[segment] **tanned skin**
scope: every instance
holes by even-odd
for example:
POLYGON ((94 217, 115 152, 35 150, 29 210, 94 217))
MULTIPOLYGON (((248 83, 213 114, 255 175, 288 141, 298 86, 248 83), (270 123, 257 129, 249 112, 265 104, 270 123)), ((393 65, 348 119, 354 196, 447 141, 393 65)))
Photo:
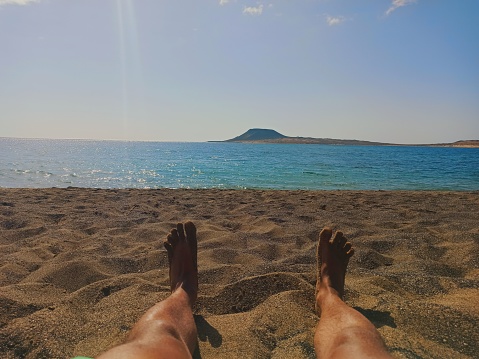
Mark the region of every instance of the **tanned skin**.
MULTIPOLYGON (((148 310, 135 325, 125 343, 111 349, 96 359, 147 359, 170 358, 191 358, 197 344, 197 333, 192 310, 198 293, 197 245, 196 229, 193 223, 187 221, 184 225, 180 223, 168 235, 164 245, 168 254, 171 295, 148 310)), ((343 301, 345 277, 348 261, 355 251, 340 231, 333 238, 331 229, 325 227, 320 235, 317 251, 316 307, 321 316, 315 332, 314 345, 318 358, 391 358, 377 330, 370 321, 343 301)))

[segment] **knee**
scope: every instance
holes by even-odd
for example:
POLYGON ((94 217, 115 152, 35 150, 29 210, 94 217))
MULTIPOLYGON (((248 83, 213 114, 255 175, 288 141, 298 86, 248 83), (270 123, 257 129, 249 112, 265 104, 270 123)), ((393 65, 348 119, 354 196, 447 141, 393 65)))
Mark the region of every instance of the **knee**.
POLYGON ((365 326, 360 327, 356 326, 345 328, 342 330, 339 336, 343 342, 347 343, 352 341, 356 342, 357 341, 366 342, 364 343, 371 342, 379 342, 384 343, 380 335, 377 331, 375 327, 372 325, 367 327, 365 326))
POLYGON ((369 358, 374 357, 376 358, 389 357, 386 347, 380 335, 374 327, 370 328, 360 327, 353 326, 353 327, 344 328, 337 336, 335 342, 331 347, 332 349, 330 358, 345 358, 349 357, 362 358, 369 358))
POLYGON ((148 339, 154 339, 164 337, 168 337, 177 340, 182 341, 183 339, 177 326, 170 321, 167 321, 155 319, 150 319, 136 326, 132 331, 129 336, 129 341, 134 341, 139 339, 143 340, 148 339))

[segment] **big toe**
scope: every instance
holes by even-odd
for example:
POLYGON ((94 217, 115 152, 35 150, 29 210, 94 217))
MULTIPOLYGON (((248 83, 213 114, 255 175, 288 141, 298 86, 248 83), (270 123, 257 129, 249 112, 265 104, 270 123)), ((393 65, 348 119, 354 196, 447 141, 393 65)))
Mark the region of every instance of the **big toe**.
POLYGON ((195 240, 196 240, 196 228, 194 224, 190 221, 189 221, 185 223, 184 227, 186 232, 186 236, 188 240, 188 241, 195 240))
POLYGON ((326 227, 320 232, 320 239, 317 247, 317 251, 316 255, 317 259, 318 271, 320 268, 323 260, 324 260, 328 257, 329 249, 329 242, 332 236, 332 230, 333 229, 326 227))
POLYGON ((331 239, 332 235, 332 229, 328 227, 325 227, 320 233, 320 241, 322 242, 329 241, 331 239))

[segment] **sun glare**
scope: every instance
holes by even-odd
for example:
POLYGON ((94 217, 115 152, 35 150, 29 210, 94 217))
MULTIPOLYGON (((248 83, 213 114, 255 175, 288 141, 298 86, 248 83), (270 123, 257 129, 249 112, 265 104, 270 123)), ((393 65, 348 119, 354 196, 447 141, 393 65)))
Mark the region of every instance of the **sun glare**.
MULTIPOLYGON (((142 96, 143 82, 143 75, 141 62, 138 35, 134 5, 132 0, 117 0, 118 33, 119 41, 119 52, 121 71, 122 105, 122 124, 124 136, 127 139, 128 133, 131 107, 144 97, 142 96)), ((136 109, 135 113, 138 113, 138 109, 136 109)))

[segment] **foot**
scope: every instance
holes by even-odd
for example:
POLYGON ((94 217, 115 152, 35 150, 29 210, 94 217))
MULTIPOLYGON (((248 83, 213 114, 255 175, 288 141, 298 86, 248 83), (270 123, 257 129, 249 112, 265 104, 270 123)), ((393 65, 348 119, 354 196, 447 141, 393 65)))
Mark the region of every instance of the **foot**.
POLYGON ((197 298, 198 286, 197 251, 197 247, 196 228, 192 222, 186 222, 185 225, 178 223, 176 229, 172 229, 165 242, 164 245, 168 253, 169 265, 169 274, 171 290, 173 292, 181 288, 188 294, 192 308, 197 298))
POLYGON ((342 299, 344 295, 345 276, 348 263, 350 258, 354 253, 351 243, 347 241, 342 232, 338 231, 332 239, 332 230, 329 228, 325 228, 321 231, 317 251, 317 273, 316 296, 316 303, 323 295, 332 293, 338 296, 342 299))

